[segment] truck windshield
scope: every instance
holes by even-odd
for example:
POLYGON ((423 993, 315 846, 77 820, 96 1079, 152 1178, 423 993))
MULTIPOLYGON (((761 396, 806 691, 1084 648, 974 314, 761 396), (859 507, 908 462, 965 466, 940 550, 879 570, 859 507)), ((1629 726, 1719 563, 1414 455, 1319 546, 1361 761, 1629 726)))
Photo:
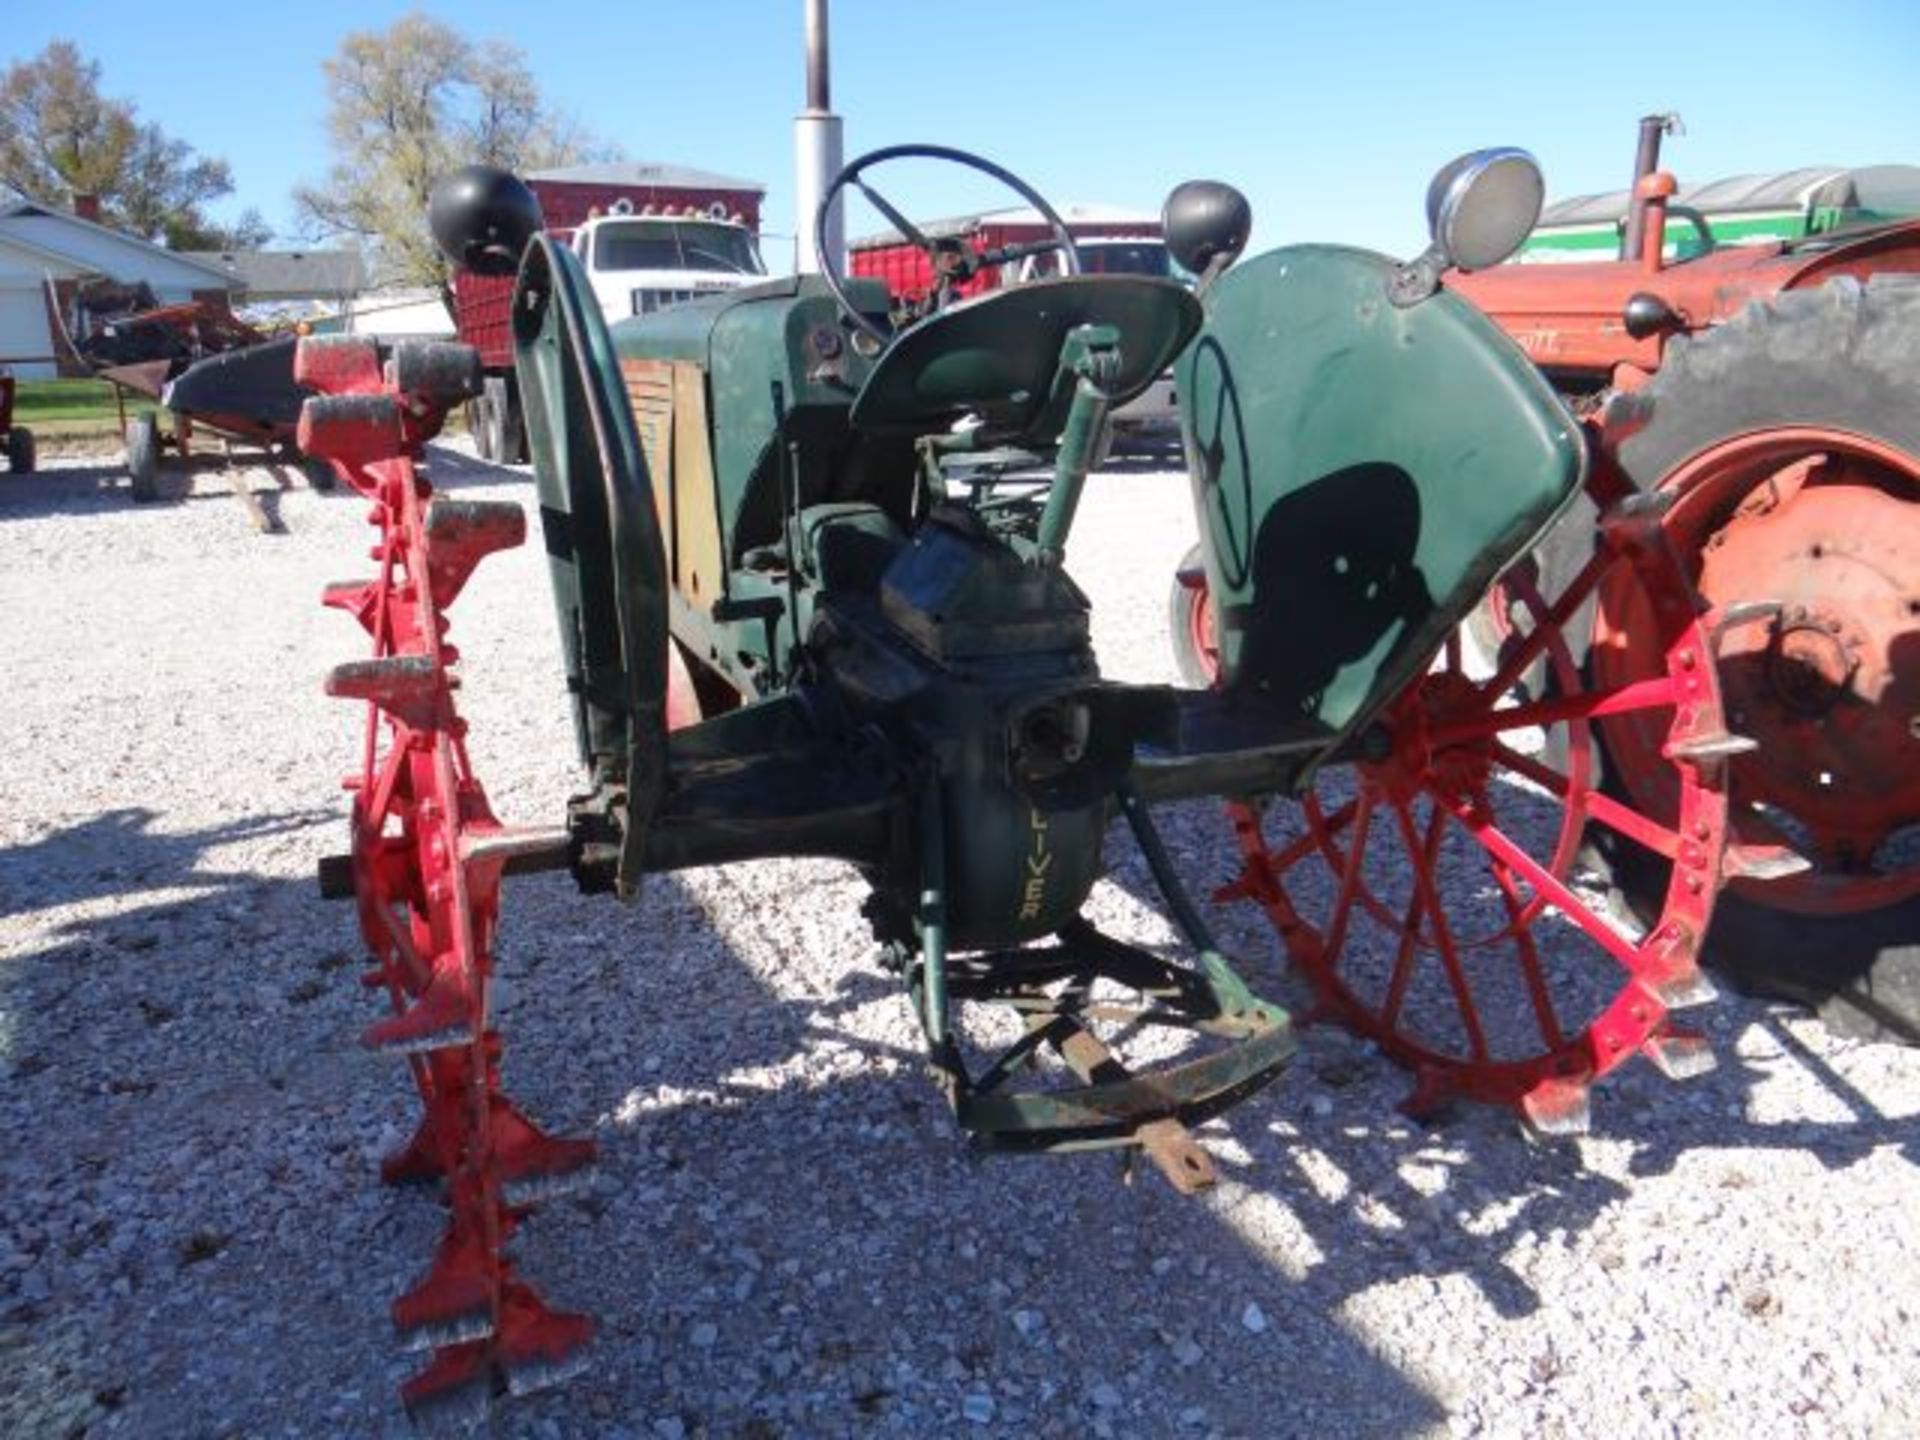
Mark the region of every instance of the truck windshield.
POLYGON ((738 226, 708 222, 640 219, 625 222, 601 224, 595 232, 593 261, 596 271, 659 270, 688 270, 757 275, 766 273, 749 232, 738 226))
POLYGON ((1170 273, 1168 252, 1164 244, 1156 240, 1144 240, 1137 242, 1080 242, 1078 246, 1083 274, 1127 274, 1167 277, 1170 273))

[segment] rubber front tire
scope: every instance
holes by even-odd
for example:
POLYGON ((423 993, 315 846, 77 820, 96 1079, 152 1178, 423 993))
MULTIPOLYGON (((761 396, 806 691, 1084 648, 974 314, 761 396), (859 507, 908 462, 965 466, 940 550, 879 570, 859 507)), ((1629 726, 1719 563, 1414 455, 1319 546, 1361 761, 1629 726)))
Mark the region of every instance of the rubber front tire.
POLYGON ((32 474, 37 466, 37 455, 35 437, 31 431, 23 427, 14 427, 8 433, 6 439, 6 449, 10 472, 16 474, 32 474))
POLYGON ((131 493, 136 502, 150 502, 158 498, 157 482, 160 446, 157 422, 151 411, 135 415, 129 422, 126 434, 126 465, 130 480, 131 493))
POLYGON ((524 422, 516 389, 510 379, 504 376, 489 376, 485 379, 483 396, 484 434, 481 457, 497 464, 519 464, 526 460, 524 422))
POLYGON ((495 457, 491 448, 493 440, 490 398, 483 383, 482 393, 466 403, 465 414, 467 428, 472 438, 476 455, 479 459, 491 462, 495 457))
MULTIPOLYGON (((1615 398, 1607 423, 1626 432, 1616 449, 1620 465, 1640 489, 1653 489, 1680 465, 1718 443, 1746 432, 1790 425, 1817 426, 1863 434, 1920 457, 1920 280, 1887 275, 1862 286, 1848 279, 1755 302, 1723 327, 1669 346, 1661 370, 1640 393, 1615 398)), ((1838 1034, 1920 1043, 1920 895, 1848 914, 1815 914, 1766 904, 1764 886, 1722 895, 1703 957, 1740 990, 1809 1004, 1838 1034)), ((1611 845, 1615 882, 1634 909, 1643 913, 1659 899, 1648 892, 1656 871, 1626 843, 1611 845)), ((1569 564, 1565 552, 1544 563, 1569 564)))
POLYGON ((299 457, 298 464, 309 486, 314 492, 329 493, 335 490, 337 485, 337 475, 331 461, 309 456, 299 457))

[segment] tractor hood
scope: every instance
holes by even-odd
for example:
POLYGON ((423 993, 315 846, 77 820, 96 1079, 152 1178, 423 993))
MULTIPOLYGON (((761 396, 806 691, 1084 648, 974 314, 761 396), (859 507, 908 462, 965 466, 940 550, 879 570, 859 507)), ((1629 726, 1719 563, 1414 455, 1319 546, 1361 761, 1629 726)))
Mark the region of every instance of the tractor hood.
POLYGON ((1472 301, 1508 331, 1534 362, 1548 369, 1609 372, 1620 362, 1652 369, 1659 364, 1661 339, 1657 334, 1637 341, 1626 334, 1623 313, 1628 298, 1643 291, 1662 297, 1692 330, 1726 321, 1752 301, 1786 290, 1814 286, 1845 274, 1861 280, 1878 273, 1920 273, 1920 221, 1905 221, 1864 230, 1836 232, 1789 243, 1726 247, 1652 272, 1639 262, 1619 261, 1504 265, 1476 273, 1447 272, 1445 287, 1472 301))

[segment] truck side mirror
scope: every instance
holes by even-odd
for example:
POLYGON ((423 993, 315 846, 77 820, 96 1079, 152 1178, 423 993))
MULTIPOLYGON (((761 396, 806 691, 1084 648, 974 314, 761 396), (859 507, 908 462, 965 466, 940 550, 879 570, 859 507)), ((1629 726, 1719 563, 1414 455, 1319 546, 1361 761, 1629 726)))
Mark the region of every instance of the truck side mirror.
POLYGON ((1251 207, 1245 196, 1234 187, 1218 181, 1195 180, 1182 183, 1170 192, 1162 211, 1163 238, 1174 261, 1199 278, 1202 291, 1237 258, 1247 243, 1251 225, 1251 207))
POLYGON ((455 265, 481 275, 512 276, 517 272, 523 252, 544 223, 538 201, 518 176, 491 166, 469 165, 437 182, 429 199, 429 227, 440 250, 455 265))

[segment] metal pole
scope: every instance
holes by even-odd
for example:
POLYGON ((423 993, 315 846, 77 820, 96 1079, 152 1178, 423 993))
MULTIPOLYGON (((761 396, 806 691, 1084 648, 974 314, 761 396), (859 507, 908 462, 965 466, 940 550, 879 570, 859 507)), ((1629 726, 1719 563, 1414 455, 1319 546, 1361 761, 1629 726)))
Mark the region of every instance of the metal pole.
POLYGON ((826 0, 806 0, 805 28, 806 58, 806 104, 809 111, 826 112, 831 111, 829 29, 826 0))
POLYGON ((1637 195, 1639 182, 1658 168, 1662 136, 1677 127, 1679 117, 1672 113, 1643 116, 1640 121, 1635 166, 1625 227, 1622 235, 1619 259, 1639 260, 1644 236, 1645 204, 1637 195))
MULTIPOLYGON (((796 271, 815 274, 820 268, 820 254, 816 251, 814 222, 821 198, 843 163, 843 121, 831 111, 828 13, 827 0, 804 0, 806 55, 806 106, 795 118, 796 271)), ((841 204, 836 199, 826 229, 825 248, 838 265, 844 263, 844 239, 841 204)))

